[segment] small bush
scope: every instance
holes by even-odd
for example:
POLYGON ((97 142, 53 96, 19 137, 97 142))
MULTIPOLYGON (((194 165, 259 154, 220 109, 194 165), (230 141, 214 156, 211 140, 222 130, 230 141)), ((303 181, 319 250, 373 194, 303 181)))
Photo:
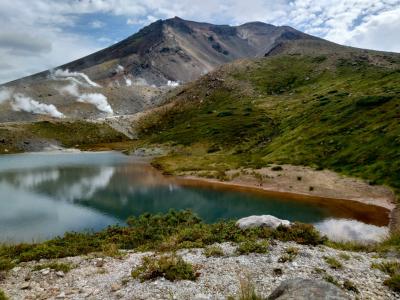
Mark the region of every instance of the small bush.
POLYGON ((1 289, 0 291, 0 300, 8 300, 7 296, 5 294, 1 289))
POLYGON ((327 274, 322 278, 326 281, 335 285, 339 287, 340 285, 338 281, 332 276, 328 274, 327 274))
POLYGON ((257 294, 254 285, 248 277, 245 279, 241 279, 240 282, 240 289, 238 297, 235 297, 231 296, 226 299, 230 300, 263 300, 264 298, 257 294))
POLYGON ((297 180, 300 181, 302 180, 302 176, 297 176, 297 180))
POLYGON ((349 261, 351 257, 347 254, 345 253, 340 253, 339 256, 340 258, 347 261, 348 259, 349 261))
POLYGON ((219 112, 217 115, 217 117, 223 117, 232 116, 233 114, 233 112, 229 111, 221 111, 223 112, 219 112))
POLYGON ((343 284, 343 288, 349 291, 351 291, 358 294, 359 292, 358 288, 354 285, 354 283, 348 280, 345 280, 343 284))
POLYGON ((271 232, 273 237, 282 241, 293 241, 300 244, 317 246, 316 245, 322 244, 328 239, 325 237, 321 237, 320 233, 310 224, 297 223, 293 223, 290 227, 284 226, 278 226, 275 231, 271 232))
POLYGON ((247 241, 240 243, 236 251, 239 254, 244 255, 242 254, 257 253, 267 253, 268 251, 269 243, 266 241, 253 241, 249 240, 251 241, 247 241))
POLYGON ((13 268, 16 265, 10 260, 12 259, 5 258, 1 258, 0 256, 0 271, 7 271, 13 268))
POLYGON ((52 262, 54 263, 50 263, 37 265, 33 268, 33 271, 37 271, 45 269, 51 269, 55 271, 61 271, 65 273, 67 273, 74 267, 70 264, 52 262))
POLYGON ((270 169, 273 171, 281 171, 284 169, 280 166, 274 166, 270 169))
POLYGON ((221 247, 216 245, 212 246, 210 246, 205 249, 204 251, 204 255, 207 257, 219 257, 224 256, 224 253, 221 247))
POLYGON ((341 269, 343 267, 341 263, 335 258, 333 257, 324 257, 326 263, 333 269, 341 269))
POLYGON ((279 258, 278 261, 278 262, 283 263, 288 262, 292 262, 298 254, 298 248, 292 247, 290 247, 286 249, 286 253, 279 258))
POLYGON ((172 281, 181 280, 190 280, 194 281, 197 277, 197 276, 192 265, 184 261, 181 256, 173 255, 164 255, 160 257, 151 256, 145 257, 143 259, 142 265, 137 268, 133 270, 131 274, 133 278, 138 279, 143 282, 144 281, 151 280, 156 278, 163 277, 168 280, 172 281))
POLYGON ((400 263, 398 262, 383 262, 381 263, 373 263, 371 266, 371 268, 380 270, 381 271, 391 276, 392 276, 397 273, 399 273, 400 275, 400 263))
POLYGON ((314 189, 314 187, 313 186, 309 186, 309 191, 313 191, 314 189))
POLYGON ((388 279, 384 281, 384 285, 388 286, 391 289, 396 292, 400 292, 400 274, 395 274, 388 279))

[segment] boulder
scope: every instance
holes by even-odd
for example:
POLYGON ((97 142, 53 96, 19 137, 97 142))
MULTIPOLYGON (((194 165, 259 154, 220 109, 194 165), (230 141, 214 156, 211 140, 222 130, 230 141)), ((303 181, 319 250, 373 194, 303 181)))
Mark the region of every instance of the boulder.
POLYGON ((268 227, 275 228, 279 226, 280 225, 286 226, 290 226, 290 222, 287 220, 282 220, 271 215, 261 215, 259 216, 251 216, 239 219, 236 224, 239 228, 244 229, 259 227, 268 227))
POLYGON ((286 280, 281 283, 280 286, 275 289, 267 299, 270 300, 336 300, 350 299, 341 289, 334 285, 330 283, 321 280, 317 280, 298 278, 286 280))

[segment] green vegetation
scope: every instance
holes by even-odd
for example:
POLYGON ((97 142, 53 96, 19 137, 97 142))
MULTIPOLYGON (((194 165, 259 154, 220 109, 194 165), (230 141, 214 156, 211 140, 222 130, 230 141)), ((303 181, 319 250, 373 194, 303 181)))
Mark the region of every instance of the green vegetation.
POLYGON ((287 262, 291 262, 295 259, 298 254, 298 248, 292 247, 290 247, 286 249, 286 253, 279 258, 278 262, 283 263, 287 262))
POLYGON ((259 295, 256 291, 255 287, 248 275, 245 279, 241 278, 240 281, 240 288, 238 297, 230 296, 226 299, 230 300, 263 300, 264 298, 259 295))
POLYGON ((0 300, 8 300, 8 298, 2 290, 0 290, 0 300))
POLYGON ((259 241, 249 240, 244 242, 240 243, 237 249, 237 253, 241 255, 246 254, 244 255, 251 253, 267 253, 268 251, 269 243, 266 241, 259 241))
POLYGON ((396 292, 400 292, 400 274, 395 274, 388 279, 384 281, 384 284, 394 291, 396 292))
POLYGON ((10 258, 4 257, 0 257, 0 271, 6 271, 12 269, 15 265, 10 258))
POLYGON ((220 246, 214 245, 207 247, 204 251, 204 255, 207 257, 219 257, 224 256, 224 254, 223 250, 220 246))
POLYGON ((45 269, 51 269, 55 271, 61 271, 65 273, 68 273, 74 267, 70 264, 64 263, 59 263, 54 262, 50 263, 36 265, 33 269, 33 271, 37 271, 45 269))
POLYGON ((26 124, 12 125, 4 125, 0 126, 0 153, 10 153, 23 152, 25 148, 39 141, 45 140, 53 142, 57 141, 66 147, 74 147, 83 148, 92 147, 96 145, 101 144, 124 142, 128 140, 124 135, 116 131, 106 124, 95 123, 75 120, 76 121, 43 121, 26 124))
POLYGON ((391 276, 397 274, 397 273, 400 274, 400 262, 394 261, 392 262, 387 262, 377 263, 373 263, 371 266, 371 268, 377 269, 391 276))
POLYGON ((111 226, 99 232, 78 233, 74 232, 66 233, 63 237, 59 237, 40 243, 30 244, 4 245, 0 246, 0 259, 8 262, 13 261, 17 263, 27 261, 75 256, 95 252, 100 252, 104 254, 104 250, 112 243, 114 249, 131 249, 165 251, 174 251, 182 248, 205 247, 216 243, 231 242, 240 243, 244 253, 248 251, 255 252, 267 249, 267 242, 252 242, 261 239, 275 239, 283 241, 294 241, 310 245, 316 245, 324 243, 326 239, 320 236, 313 226, 298 223, 289 228, 281 226, 276 229, 262 228, 257 228, 242 230, 235 225, 235 221, 223 221, 212 224, 205 224, 196 215, 189 211, 171 211, 165 214, 146 214, 128 219, 127 226, 111 226))
POLYGON ((337 286, 340 287, 340 283, 338 282, 336 278, 329 274, 326 274, 323 278, 324 280, 337 286))
POLYGON ((324 257, 325 261, 330 267, 330 268, 335 269, 340 269, 344 267, 342 265, 336 258, 332 257, 324 257))
POLYGON ((284 55, 247 62, 241 62, 204 77, 171 99, 169 104, 157 110, 140 123, 140 137, 148 143, 155 143, 173 146, 170 155, 155 159, 154 164, 168 173, 177 174, 188 171, 225 171, 242 167, 258 168, 273 163, 311 166, 317 169, 329 169, 345 174, 364 178, 372 184, 386 184, 400 191, 400 158, 398 150, 400 146, 400 128, 398 120, 398 110, 400 106, 400 73, 399 64, 379 65, 356 56, 345 58, 328 57, 322 61, 316 57, 297 55, 284 55), (219 151, 206 152, 211 147, 219 151))
POLYGON ((163 277, 168 280, 172 281, 181 280, 195 280, 199 274, 196 274, 192 265, 184 261, 181 257, 174 254, 175 255, 165 255, 158 257, 152 256, 148 256, 143 258, 142 265, 134 269, 131 274, 133 278, 143 281, 151 280, 159 277, 163 277))
POLYGON ((356 287, 354 283, 349 280, 346 279, 343 283, 343 288, 349 291, 351 291, 357 294, 359 293, 359 291, 357 287, 356 287))
POLYGON ((397 292, 400 292, 400 263, 397 261, 392 261, 392 262, 372 263, 371 267, 379 270, 391 276, 390 277, 389 279, 385 280, 384 284, 393 290, 397 292))
POLYGON ((345 253, 341 253, 340 255, 339 253, 339 257, 343 260, 347 260, 345 261, 350 260, 351 257, 349 257, 351 256, 345 253))

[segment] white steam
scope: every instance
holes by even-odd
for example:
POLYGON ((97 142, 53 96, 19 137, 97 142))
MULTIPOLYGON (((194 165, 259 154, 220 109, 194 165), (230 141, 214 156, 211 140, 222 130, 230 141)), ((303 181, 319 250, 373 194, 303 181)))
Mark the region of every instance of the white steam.
POLYGON ((12 109, 15 111, 22 111, 29 112, 35 114, 40 114, 49 115, 56 118, 64 118, 64 114, 60 113, 55 106, 51 104, 47 104, 41 103, 21 93, 13 94, 13 100, 11 103, 12 109))
POLYGON ((7 89, 5 88, 0 90, 0 104, 10 99, 12 95, 12 93, 7 89))
POLYGON ((119 73, 123 72, 124 71, 124 67, 120 65, 118 65, 116 69, 116 72, 119 73))
POLYGON ((175 81, 168 80, 167 85, 167 86, 171 87, 175 87, 179 86, 179 82, 175 81))
POLYGON ((105 112, 109 114, 114 114, 113 110, 107 100, 107 97, 100 93, 85 93, 81 94, 79 91, 78 85, 74 82, 72 82, 72 83, 60 89, 60 91, 62 94, 66 93, 76 97, 78 102, 87 103, 95 105, 98 110, 105 112))
POLYGON ((65 78, 74 81, 79 84, 81 84, 83 83, 76 78, 81 78, 85 80, 88 85, 95 87, 101 87, 100 85, 93 81, 85 74, 81 72, 70 72, 68 69, 64 70, 58 69, 54 71, 53 75, 56 79, 59 78, 65 78))
POLYGON ((126 77, 123 78, 125 78, 126 86, 132 86, 132 80, 126 77))
POLYGON ((72 83, 68 85, 63 87, 59 90, 61 94, 69 94, 76 97, 79 97, 80 95, 78 88, 78 85, 74 82, 72 82, 72 83))
POLYGON ((107 100, 107 97, 102 94, 98 93, 85 93, 81 95, 80 95, 78 99, 76 100, 79 102, 88 103, 92 104, 96 106, 98 110, 111 114, 113 114, 113 111, 107 100))

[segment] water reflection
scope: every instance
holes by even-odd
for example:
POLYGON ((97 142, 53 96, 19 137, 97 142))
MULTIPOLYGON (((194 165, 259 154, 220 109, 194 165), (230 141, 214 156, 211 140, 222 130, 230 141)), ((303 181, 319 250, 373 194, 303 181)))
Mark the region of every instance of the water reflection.
POLYGON ((377 225, 387 221, 379 217, 376 221, 362 218, 373 215, 384 216, 385 212, 379 211, 365 213, 366 208, 359 205, 349 209, 348 203, 335 204, 294 200, 275 196, 197 186, 185 186, 164 177, 145 163, 134 158, 115 153, 84 153, 66 154, 28 154, 0 157, 0 240, 28 241, 47 238, 62 234, 66 231, 87 229, 98 230, 110 224, 123 223, 127 217, 144 213, 166 212, 170 209, 191 209, 207 222, 213 222, 220 219, 238 218, 252 215, 269 214, 285 219, 317 224, 318 228, 332 237, 355 239, 360 237, 359 232, 369 239, 377 238, 383 227, 368 225, 351 219, 359 220, 377 225), (349 224, 339 219, 350 219, 349 224))
POLYGON ((318 230, 329 238, 336 241, 352 241, 356 240, 368 243, 381 240, 388 236, 389 232, 388 227, 384 226, 377 226, 360 222, 355 220, 337 219, 328 219, 321 222, 316 223, 315 225, 318 230))

